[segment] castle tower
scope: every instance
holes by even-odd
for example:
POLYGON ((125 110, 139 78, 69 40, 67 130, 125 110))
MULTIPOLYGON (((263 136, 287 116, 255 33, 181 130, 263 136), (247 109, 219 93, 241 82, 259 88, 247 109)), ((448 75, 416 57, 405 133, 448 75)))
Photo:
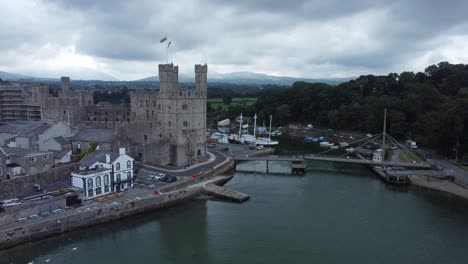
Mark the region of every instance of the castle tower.
POLYGON ((160 92, 162 93, 173 92, 177 92, 178 86, 178 66, 174 66, 171 62, 171 64, 160 64, 159 66, 159 70, 160 92))
POLYGON ((198 90, 206 92, 207 90, 207 66, 205 63, 204 65, 196 64, 195 67, 195 85, 196 85, 195 89, 198 90))
POLYGON ((65 95, 69 93, 70 89, 70 78, 68 77, 61 77, 61 89, 63 94, 65 95))

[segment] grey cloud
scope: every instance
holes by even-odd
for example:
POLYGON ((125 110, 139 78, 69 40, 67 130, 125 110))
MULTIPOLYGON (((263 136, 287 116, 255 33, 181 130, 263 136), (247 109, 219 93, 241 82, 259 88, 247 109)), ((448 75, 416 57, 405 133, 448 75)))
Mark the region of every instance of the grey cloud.
MULTIPOLYGON (((375 0, 326 1, 320 0, 240 0, 236 1, 220 0, 186 0, 166 2, 147 0, 138 1, 94 0, 71 1, 65 0, 44 0, 35 2, 44 7, 44 17, 50 18, 51 22, 44 21, 34 25, 34 19, 23 24, 15 20, 16 25, 0 26, 0 53, 17 50, 20 45, 42 45, 49 42, 59 46, 73 45, 77 52, 107 63, 141 63, 138 65, 166 60, 166 49, 158 41, 167 32, 173 43, 174 56, 183 62, 206 59, 220 67, 236 67, 261 71, 290 72, 306 75, 311 74, 310 69, 316 70, 323 66, 327 74, 334 71, 329 67, 335 67, 337 74, 343 75, 347 69, 367 70, 371 73, 377 69, 383 71, 407 64, 444 44, 443 39, 456 35, 468 35, 467 19, 468 1, 455 0, 451 1, 419 0, 410 1, 398 0, 393 1, 375 0), (359 32, 358 37, 353 34, 359 32)), ((441 54, 431 56, 439 59, 441 54)))

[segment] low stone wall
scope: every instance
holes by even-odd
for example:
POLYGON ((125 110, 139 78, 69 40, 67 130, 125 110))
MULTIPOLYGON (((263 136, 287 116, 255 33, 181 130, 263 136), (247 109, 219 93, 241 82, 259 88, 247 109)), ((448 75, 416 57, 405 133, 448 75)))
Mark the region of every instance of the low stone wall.
MULTIPOLYGON (((157 196, 153 194, 144 196, 139 198, 130 199, 120 202, 113 202, 106 205, 108 206, 80 208, 65 212, 59 215, 52 215, 39 221, 28 223, 23 225, 0 230, 0 250, 8 248, 28 242, 41 239, 90 226, 104 223, 120 219, 129 216, 169 206, 197 196, 203 193, 203 185, 199 184, 190 186, 157 196)), ((220 184, 225 182, 227 178, 221 178, 211 181, 211 183, 220 184)))
POLYGON ((67 164, 67 165, 51 169, 45 172, 40 173, 32 175, 22 176, 14 178, 10 180, 2 181, 0 184, 0 200, 13 198, 30 193, 34 191, 34 184, 38 184, 42 187, 53 184, 60 183, 67 183, 71 185, 71 172, 79 169, 77 163, 67 164))
POLYGON ((164 193, 164 192, 168 192, 174 190, 186 187, 190 185, 211 179, 219 175, 223 175, 230 171, 234 169, 235 165, 234 161, 229 159, 225 162, 213 167, 213 169, 204 173, 205 174, 194 179, 190 178, 189 180, 183 181, 180 182, 161 189, 160 191, 164 193))

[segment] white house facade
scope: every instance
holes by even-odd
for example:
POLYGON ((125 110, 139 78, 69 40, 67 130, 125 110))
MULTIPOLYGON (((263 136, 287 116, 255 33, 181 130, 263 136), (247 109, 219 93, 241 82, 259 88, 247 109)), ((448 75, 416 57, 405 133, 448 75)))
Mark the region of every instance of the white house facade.
POLYGON ((119 153, 102 151, 97 151, 84 158, 80 163, 80 170, 72 173, 72 185, 75 187, 82 188, 86 198, 93 198, 114 192, 121 192, 133 187, 135 178, 134 171, 134 159, 125 154, 125 148, 120 148, 119 153))

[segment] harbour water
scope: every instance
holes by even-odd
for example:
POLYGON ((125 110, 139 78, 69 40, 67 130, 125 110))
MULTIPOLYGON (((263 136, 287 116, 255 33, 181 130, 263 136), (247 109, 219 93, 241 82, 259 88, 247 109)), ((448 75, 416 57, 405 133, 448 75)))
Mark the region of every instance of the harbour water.
MULTIPOLYGON (((305 176, 291 176, 286 173, 269 175, 236 172, 236 177, 226 186, 250 195, 250 200, 242 204, 200 199, 161 211, 129 218, 113 223, 94 227, 17 247, 0 253, 0 263, 47 263, 94 263, 467 263, 468 231, 468 202, 440 193, 386 185, 363 166, 314 162, 308 165, 309 170, 305 176)), ((263 164, 252 162, 242 166, 261 170, 263 164)), ((287 171, 287 165, 279 163, 275 165, 278 171, 287 171)))

